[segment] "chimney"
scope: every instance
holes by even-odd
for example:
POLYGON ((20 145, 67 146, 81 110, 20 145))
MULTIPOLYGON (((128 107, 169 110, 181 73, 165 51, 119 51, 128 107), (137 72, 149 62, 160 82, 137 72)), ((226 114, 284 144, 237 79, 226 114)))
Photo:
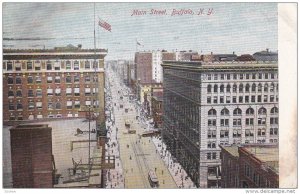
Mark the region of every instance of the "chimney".
POLYGON ((235 55, 235 52, 233 50, 233 55, 235 55))
POLYGON ((269 53, 269 48, 266 48, 267 53, 269 53))

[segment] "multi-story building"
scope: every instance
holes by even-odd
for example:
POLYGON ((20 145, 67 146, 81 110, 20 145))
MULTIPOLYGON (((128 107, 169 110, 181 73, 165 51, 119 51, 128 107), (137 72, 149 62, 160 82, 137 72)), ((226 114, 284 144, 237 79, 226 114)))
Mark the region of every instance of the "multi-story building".
POLYGON ((163 97, 163 90, 162 86, 158 87, 152 87, 151 90, 151 112, 153 119, 155 129, 156 128, 161 128, 162 126, 162 113, 163 105, 162 107, 163 97))
POLYGON ((278 61, 278 53, 276 52, 272 52, 268 49, 266 49, 266 50, 254 53, 253 56, 256 59, 254 60, 261 61, 278 61))
POLYGON ((238 62, 207 63, 199 62, 190 62, 166 61, 163 63, 164 81, 163 88, 164 94, 163 107, 163 125, 162 136, 164 141, 172 153, 182 165, 198 187, 217 187, 217 180, 221 177, 215 176, 208 176, 209 172, 213 171, 217 172, 220 165, 220 149, 218 145, 255 143, 274 143, 278 142, 278 63, 238 62))
POLYGON ((239 146, 235 145, 227 146, 221 146, 222 163, 221 161, 222 176, 221 187, 224 188, 279 188, 279 152, 278 145, 270 144, 266 145, 262 144, 249 144, 239 146))
POLYGON ((28 120, 47 118, 79 117, 79 111, 84 109, 87 106, 94 105, 94 112, 99 113, 98 117, 100 122, 104 122, 104 58, 107 54, 107 50, 99 49, 81 49, 81 47, 67 47, 45 50, 3 50, 3 121, 28 120))

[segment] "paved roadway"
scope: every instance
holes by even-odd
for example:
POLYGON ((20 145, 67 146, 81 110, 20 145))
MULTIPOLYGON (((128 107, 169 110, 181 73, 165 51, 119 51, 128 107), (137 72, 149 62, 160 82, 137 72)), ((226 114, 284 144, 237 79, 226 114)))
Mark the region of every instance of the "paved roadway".
POLYGON ((138 136, 145 130, 143 124, 136 120, 137 112, 133 103, 129 102, 128 96, 122 96, 127 93, 127 87, 119 84, 121 83, 118 77, 117 78, 114 73, 109 80, 113 85, 111 88, 112 105, 114 110, 112 116, 115 122, 114 128, 117 129, 117 140, 119 144, 119 150, 123 176, 125 183, 125 188, 151 188, 148 179, 148 174, 149 170, 155 171, 157 175, 160 184, 159 188, 178 188, 175 182, 159 154, 155 146, 150 137, 142 137, 138 136), (131 120, 131 129, 136 130, 136 134, 128 134, 128 131, 125 126, 125 119, 131 120), (128 108, 128 113, 125 113, 125 108, 128 108), (119 99, 121 95, 124 99, 119 99), (123 108, 119 108, 122 103, 123 108))

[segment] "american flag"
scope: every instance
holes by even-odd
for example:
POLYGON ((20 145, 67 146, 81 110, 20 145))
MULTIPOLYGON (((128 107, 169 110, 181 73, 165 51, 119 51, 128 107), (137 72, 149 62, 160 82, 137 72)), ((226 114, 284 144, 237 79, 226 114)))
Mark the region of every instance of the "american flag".
POLYGON ((99 26, 100 26, 107 30, 111 32, 111 25, 106 22, 103 20, 99 18, 99 23, 98 21, 99 26))

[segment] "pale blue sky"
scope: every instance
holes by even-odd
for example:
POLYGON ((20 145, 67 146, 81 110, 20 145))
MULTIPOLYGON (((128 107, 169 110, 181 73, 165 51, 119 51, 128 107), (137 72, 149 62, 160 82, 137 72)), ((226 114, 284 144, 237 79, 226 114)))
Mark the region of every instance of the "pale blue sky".
MULTIPOLYGON (((140 50, 155 50, 159 49, 176 50, 194 50, 205 53, 232 53, 234 50, 237 54, 252 53, 268 48, 276 52, 278 46, 277 7, 277 3, 96 3, 96 15, 107 21, 112 27, 112 32, 105 31, 103 28, 96 27, 97 47, 106 48, 109 50, 107 59, 111 59, 124 58, 128 59, 133 57, 136 47, 135 38, 145 46, 138 49, 140 50), (145 10, 149 12, 152 9, 166 9, 169 15, 157 16, 151 15, 131 16, 133 9, 145 10), (171 16, 172 9, 190 9, 194 11, 194 15, 171 16), (210 8, 213 8, 213 14, 209 16, 206 15, 202 16, 195 15, 200 8, 204 8, 205 12, 210 8)), ((51 48, 55 46, 63 46, 69 44, 82 44, 84 48, 93 48, 93 26, 94 22, 93 13, 93 3, 3 3, 3 37, 14 38, 34 38, 38 37, 43 38, 57 38, 53 40, 33 41, 3 41, 3 45, 15 45, 11 48, 21 48, 45 44, 46 48, 51 48)))

